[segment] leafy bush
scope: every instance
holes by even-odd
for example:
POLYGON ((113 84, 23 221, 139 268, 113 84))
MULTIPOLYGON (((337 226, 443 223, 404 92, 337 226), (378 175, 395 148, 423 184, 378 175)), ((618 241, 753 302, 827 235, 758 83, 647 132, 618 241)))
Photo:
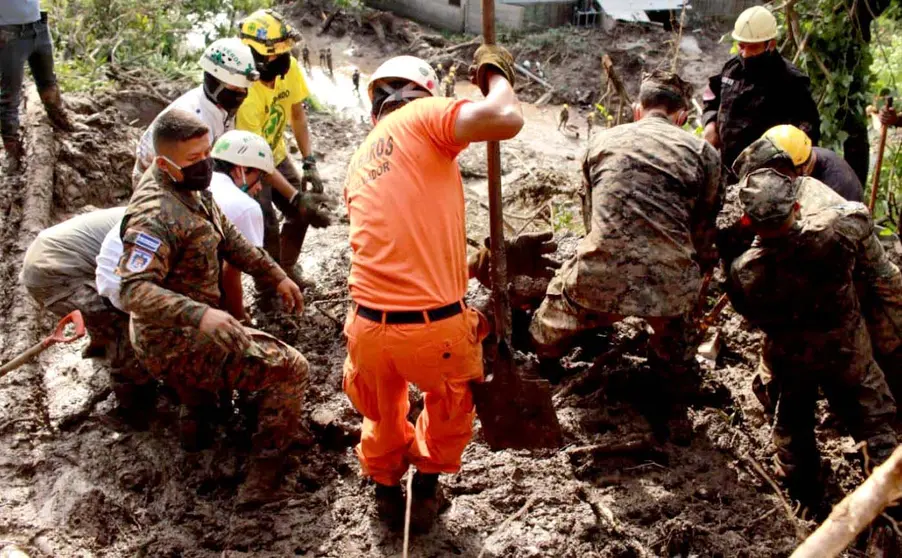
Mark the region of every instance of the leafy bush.
POLYGON ((272 5, 272 0, 170 0, 166 2, 151 2, 136 0, 44 0, 44 8, 48 10, 53 28, 59 76, 67 90, 90 89, 109 85, 111 64, 124 71, 140 70, 144 76, 158 74, 163 78, 198 77, 197 54, 188 47, 187 38, 191 32, 202 37, 205 44, 220 37, 234 34, 235 23, 241 15, 272 5))

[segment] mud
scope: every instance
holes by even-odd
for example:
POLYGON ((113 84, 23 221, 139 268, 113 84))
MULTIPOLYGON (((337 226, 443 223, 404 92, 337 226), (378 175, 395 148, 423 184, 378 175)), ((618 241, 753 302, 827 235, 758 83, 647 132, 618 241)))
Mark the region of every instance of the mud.
MULTIPOLYGON (((375 520, 370 485, 360 479, 353 451, 361 420, 340 391, 344 346, 340 331, 347 303, 346 276, 349 263, 346 211, 339 207, 333 227, 309 231, 301 261, 306 276, 316 283, 305 291, 307 307, 302 317, 264 316, 254 309, 251 282, 245 287, 256 324, 302 349, 312 368, 304 418, 314 437, 313 446, 296 453, 287 479, 295 495, 286 503, 246 512, 235 508, 236 489, 243 477, 250 440, 241 414, 224 418, 212 448, 194 455, 181 451, 175 433, 175 407, 164 396, 146 432, 128 428, 113 418, 114 398, 108 393, 104 363, 79 359, 80 346, 54 348, 32 363, 0 380, 0 541, 15 543, 34 556, 166 557, 399 556, 402 540, 375 520)), ((647 363, 647 326, 635 319, 589 338, 564 360, 565 368, 554 387, 554 398, 567 443, 560 451, 492 453, 477 434, 465 453, 461 473, 442 478, 450 504, 431 533, 411 539, 411 556, 560 557, 724 556, 773 557, 788 555, 814 523, 789 516, 767 479, 755 472, 756 463, 769 471, 770 427, 749 387, 761 339, 727 308, 716 325, 725 333, 725 347, 712 370, 696 374, 654 368, 647 363)), ((31 175, 0 179, 0 294, 0 360, 6 361, 48 331, 52 321, 29 300, 16 279, 23 251, 39 230, 84 205, 109 206, 128 196, 126 155, 151 111, 131 94, 86 102, 78 120, 89 129, 65 138, 54 134, 35 106, 26 111, 31 175)), ((503 149, 506 210, 513 227, 531 230, 553 227, 560 235, 563 255, 574 250, 579 234, 551 214, 528 221, 545 204, 578 212, 579 160, 584 143, 554 131, 554 108, 526 107, 529 122, 522 135, 503 149)), ((311 115, 314 143, 328 192, 339 196, 347 160, 368 129, 364 102, 347 112, 311 115)), ((833 498, 862 480, 854 448, 824 407, 819 408, 818 438, 835 484, 833 498)), ((483 148, 475 145, 464 152, 469 238, 480 239, 487 233, 483 148)), ((346 29, 333 52, 351 50, 356 56, 337 55, 337 80, 313 73, 311 88, 327 93, 341 86, 352 64, 371 72, 377 51, 346 29)), ((472 282, 469 302, 486 305, 486 291, 472 282)), ((471 89, 461 88, 460 96, 476 95, 471 89)))

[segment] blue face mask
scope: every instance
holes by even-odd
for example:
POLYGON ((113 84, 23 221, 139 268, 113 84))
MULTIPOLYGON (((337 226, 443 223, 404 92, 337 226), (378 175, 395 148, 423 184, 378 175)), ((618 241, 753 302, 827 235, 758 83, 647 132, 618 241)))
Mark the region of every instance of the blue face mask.
POLYGON ((246 174, 243 168, 240 169, 241 175, 241 183, 239 187, 242 192, 247 193, 251 186, 247 181, 246 174))

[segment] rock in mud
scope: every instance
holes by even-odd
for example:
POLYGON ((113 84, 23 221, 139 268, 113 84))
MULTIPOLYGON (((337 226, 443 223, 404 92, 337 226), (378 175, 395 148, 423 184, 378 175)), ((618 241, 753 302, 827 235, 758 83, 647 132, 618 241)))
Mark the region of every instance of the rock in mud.
POLYGON ((93 360, 82 359, 78 352, 51 350, 41 358, 44 375, 43 381, 46 394, 46 405, 51 424, 55 427, 64 427, 89 413, 95 404, 104 399, 110 393, 108 369, 93 360))

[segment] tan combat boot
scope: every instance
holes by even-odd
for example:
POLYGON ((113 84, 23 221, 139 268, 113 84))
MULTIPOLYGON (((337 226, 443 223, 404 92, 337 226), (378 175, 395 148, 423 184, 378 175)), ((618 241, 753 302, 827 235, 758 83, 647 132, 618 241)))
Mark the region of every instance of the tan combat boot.
POLYGON ((62 131, 70 133, 74 131, 74 127, 64 105, 58 85, 54 85, 39 92, 47 114, 52 124, 57 128, 62 131))

